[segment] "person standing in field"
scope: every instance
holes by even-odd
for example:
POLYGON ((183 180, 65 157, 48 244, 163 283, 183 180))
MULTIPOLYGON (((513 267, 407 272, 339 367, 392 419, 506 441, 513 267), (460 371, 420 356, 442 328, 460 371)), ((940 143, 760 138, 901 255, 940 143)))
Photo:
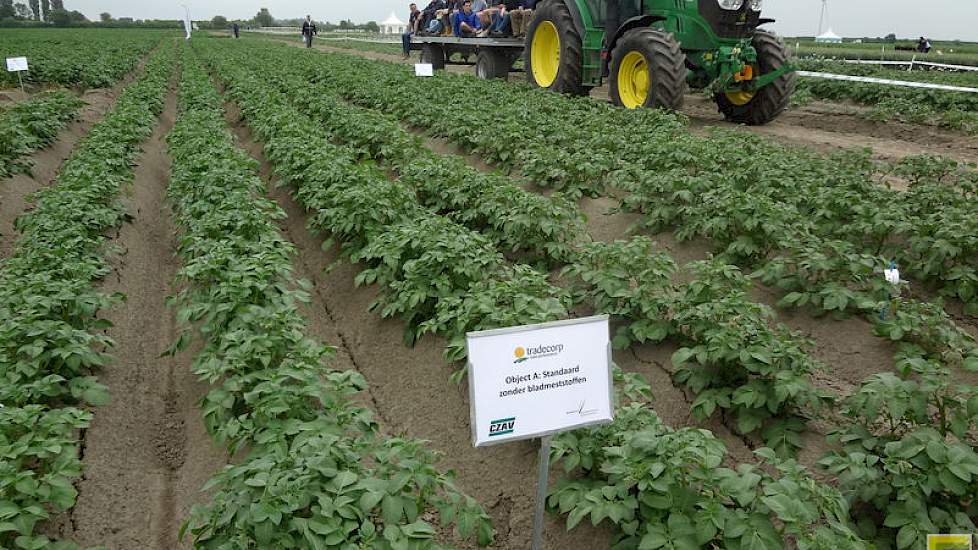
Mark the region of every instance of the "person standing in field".
POLYGON ((236 21, 232 26, 232 30, 234 38, 236 38, 236 39, 240 37, 240 29, 239 25, 236 21))
POLYGON ((411 3, 409 7, 410 13, 407 30, 402 35, 402 46, 404 59, 408 59, 410 56, 410 47, 412 35, 419 31, 418 27, 420 23, 422 12, 418 9, 417 4, 411 3))
POLYGON ((302 30, 302 35, 307 48, 312 48, 313 36, 318 33, 317 27, 311 20, 311 16, 308 14, 306 19, 303 23, 302 30))

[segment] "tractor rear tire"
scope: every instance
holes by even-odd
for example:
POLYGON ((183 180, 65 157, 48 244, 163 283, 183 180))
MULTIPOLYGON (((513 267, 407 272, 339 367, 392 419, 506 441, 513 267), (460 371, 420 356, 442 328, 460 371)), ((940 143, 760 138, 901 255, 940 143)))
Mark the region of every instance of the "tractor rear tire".
POLYGON ((507 79, 513 61, 511 55, 494 48, 480 48, 476 60, 475 67, 476 75, 480 78, 485 80, 496 79, 507 79))
POLYGON ((614 104, 631 109, 642 107, 678 110, 682 108, 687 87, 686 78, 688 71, 685 64, 686 58, 678 42, 671 33, 651 28, 639 28, 627 31, 617 43, 612 53, 609 96, 614 104))
POLYGON ((583 64, 583 42, 568 8, 562 0, 546 0, 535 9, 526 34, 526 46, 524 50, 524 63, 527 80, 535 86, 548 89, 555 92, 576 95, 586 95, 590 90, 582 84, 583 64))
MULTIPOLYGON (((745 104, 734 100, 738 97, 725 93, 716 94, 715 100, 721 113, 731 122, 753 125, 763 125, 769 123, 786 110, 796 85, 796 75, 792 72, 781 76, 771 83, 757 91, 745 104)), ((788 53, 782 41, 771 33, 759 31, 754 34, 752 43, 758 54, 758 67, 754 70, 754 75, 763 75, 780 68, 787 63, 788 53)))
POLYGON ((421 63, 431 64, 434 70, 442 70, 445 68, 446 60, 445 48, 441 44, 426 43, 423 46, 420 58, 421 63))

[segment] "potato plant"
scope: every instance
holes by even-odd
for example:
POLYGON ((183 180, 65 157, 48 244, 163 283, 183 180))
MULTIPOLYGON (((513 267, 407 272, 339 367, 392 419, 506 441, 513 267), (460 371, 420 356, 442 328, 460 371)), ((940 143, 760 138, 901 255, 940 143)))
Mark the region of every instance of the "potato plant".
POLYGON ((125 297, 100 292, 95 285, 111 271, 106 255, 107 233, 128 219, 118 195, 132 177, 141 142, 150 136, 163 107, 167 83, 173 68, 174 48, 166 45, 149 60, 142 75, 122 92, 113 110, 94 126, 61 168, 55 183, 33 194, 36 206, 15 221, 21 234, 11 255, 0 266, 0 457, 0 547, 21 549, 76 548, 70 541, 52 541, 37 528, 39 522, 73 507, 77 493, 72 484, 81 475, 78 432, 88 426, 92 416, 84 407, 103 405, 109 400, 106 388, 94 378, 99 368, 110 360, 109 350, 113 343, 104 330, 112 325, 99 314, 125 297))
POLYGON ((754 451, 765 467, 741 464, 734 469, 722 466, 727 461, 724 444, 707 431, 693 428, 672 429, 664 424, 639 396, 642 387, 633 380, 627 393, 619 391, 622 403, 614 423, 594 429, 561 434, 555 438, 551 461, 562 466, 572 476, 558 482, 547 499, 550 507, 568 515, 568 529, 588 518, 595 526, 605 521, 614 526, 613 549, 660 549, 683 550, 710 549, 782 549, 790 539, 799 550, 848 548, 868 550, 872 547, 859 538, 850 524, 848 503, 836 489, 814 480, 806 469, 793 460, 781 460, 773 450, 765 448, 754 451))
POLYGON ((39 95, 5 110, 0 110, 0 178, 5 178, 15 173, 29 171, 31 164, 23 158, 35 151, 53 143, 59 131, 75 119, 79 108, 85 103, 68 92, 52 92, 39 95))

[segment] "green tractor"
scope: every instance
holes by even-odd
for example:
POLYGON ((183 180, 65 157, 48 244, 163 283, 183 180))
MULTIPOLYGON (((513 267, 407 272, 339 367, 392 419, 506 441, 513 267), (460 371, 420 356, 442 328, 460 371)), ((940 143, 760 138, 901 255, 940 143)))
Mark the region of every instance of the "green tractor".
POLYGON ((585 95, 608 76, 611 101, 626 108, 653 107, 680 110, 688 87, 710 90, 719 109, 729 121, 754 125, 767 124, 786 109, 795 84, 795 75, 783 43, 774 34, 757 29, 762 25, 774 21, 760 16, 762 0, 545 0, 538 4, 527 31, 524 59, 527 78, 534 85, 562 93, 585 95))

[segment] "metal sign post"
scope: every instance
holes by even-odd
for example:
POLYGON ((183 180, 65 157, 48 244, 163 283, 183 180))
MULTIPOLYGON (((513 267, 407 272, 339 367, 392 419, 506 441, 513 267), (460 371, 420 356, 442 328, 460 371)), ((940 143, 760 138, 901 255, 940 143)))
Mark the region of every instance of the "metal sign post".
POLYGON ((552 436, 548 435, 541 438, 541 445, 538 458, 538 487, 537 491, 533 527, 532 550, 542 550, 543 534, 543 527, 549 476, 549 460, 552 436))

